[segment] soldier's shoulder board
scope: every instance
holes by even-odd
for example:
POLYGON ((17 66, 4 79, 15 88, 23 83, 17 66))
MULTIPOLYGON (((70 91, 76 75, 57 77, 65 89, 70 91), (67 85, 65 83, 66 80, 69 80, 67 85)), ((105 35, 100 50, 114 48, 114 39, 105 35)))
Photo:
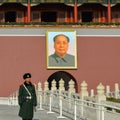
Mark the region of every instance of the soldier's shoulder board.
POLYGON ((22 87, 24 85, 22 84, 19 86, 22 87))

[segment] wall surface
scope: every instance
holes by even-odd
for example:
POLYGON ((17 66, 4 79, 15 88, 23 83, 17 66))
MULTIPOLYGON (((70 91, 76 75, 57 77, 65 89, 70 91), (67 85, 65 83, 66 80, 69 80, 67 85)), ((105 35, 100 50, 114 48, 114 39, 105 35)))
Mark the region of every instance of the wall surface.
MULTIPOLYGON (((49 76, 59 70, 47 70, 46 65, 46 39, 45 34, 37 36, 37 35, 32 36, 28 35, 29 36, 15 35, 8 36, 2 35, 0 37, 0 96, 8 96, 19 88, 19 85, 23 83, 23 79, 22 77, 24 73, 29 72, 32 74, 32 82, 37 84, 40 80, 42 83, 45 81, 49 78, 49 76)), ((67 72, 73 76, 76 80, 79 88, 81 83, 84 79, 88 84, 88 88, 91 89, 93 88, 96 89, 96 86, 101 82, 105 85, 110 85, 113 90, 114 86, 114 83, 119 83, 120 77, 120 72, 119 74, 120 66, 120 36, 81 36, 77 34, 77 56, 78 68, 75 70, 62 70, 67 72)))

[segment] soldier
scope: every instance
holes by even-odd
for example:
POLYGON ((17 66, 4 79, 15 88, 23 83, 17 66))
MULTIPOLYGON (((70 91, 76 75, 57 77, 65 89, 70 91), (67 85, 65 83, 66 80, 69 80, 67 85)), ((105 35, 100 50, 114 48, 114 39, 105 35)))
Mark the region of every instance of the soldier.
POLYGON ((25 73, 23 76, 23 78, 25 81, 19 88, 18 102, 20 107, 19 114, 19 115, 22 119, 23 120, 32 120, 34 112, 34 107, 38 106, 37 105, 36 93, 34 85, 31 83, 31 74, 29 73, 25 73))

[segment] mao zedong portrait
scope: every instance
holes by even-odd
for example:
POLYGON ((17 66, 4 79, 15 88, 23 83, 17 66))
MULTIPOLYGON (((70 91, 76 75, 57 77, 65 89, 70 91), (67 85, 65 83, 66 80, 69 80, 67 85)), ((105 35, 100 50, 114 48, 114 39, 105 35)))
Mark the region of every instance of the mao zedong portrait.
POLYGON ((67 52, 69 48, 69 44, 70 40, 69 37, 65 36, 67 35, 61 34, 56 35, 53 39, 54 45, 53 44, 54 48, 54 53, 49 56, 49 66, 52 67, 52 66, 55 67, 53 66, 57 67, 55 66, 62 67, 74 67, 75 65, 75 59, 74 55, 68 54, 67 52))

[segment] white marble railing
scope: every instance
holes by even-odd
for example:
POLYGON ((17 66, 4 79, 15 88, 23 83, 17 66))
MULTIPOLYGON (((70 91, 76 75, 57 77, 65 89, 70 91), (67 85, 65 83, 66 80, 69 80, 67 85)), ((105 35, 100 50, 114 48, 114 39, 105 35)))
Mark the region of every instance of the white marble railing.
POLYGON ((118 99, 120 99, 120 95, 119 84, 117 83, 115 83, 114 88, 116 90, 112 91, 110 90, 110 86, 108 84, 106 87, 106 96, 108 97, 112 97, 118 99))
POLYGON ((48 109, 48 113, 59 112, 59 114, 58 118, 61 118, 67 116, 75 120, 81 119, 82 120, 113 120, 114 117, 115 119, 116 120, 120 120, 120 113, 116 112, 117 111, 119 110, 120 112, 120 107, 114 104, 108 103, 106 101, 96 102, 95 98, 92 99, 93 101, 86 99, 88 98, 82 99, 81 98, 79 94, 72 93, 74 94, 65 93, 67 92, 65 91, 60 91, 62 92, 56 91, 45 91, 47 92, 43 92, 39 93, 41 100, 38 106, 38 110, 48 109), (112 110, 109 110, 110 109, 112 110))
POLYGON ((0 97, 0 105, 9 105, 9 97, 0 97))
MULTIPOLYGON (((38 86, 36 86, 37 97, 38 103, 37 110, 44 110, 44 109, 48 110, 48 113, 51 113, 58 112, 59 114, 58 118, 62 118, 65 116, 67 116, 73 119, 74 120, 116 120, 120 120, 120 112, 120 104, 106 101, 106 97, 110 97, 110 95, 108 95, 109 91, 108 90, 106 94, 105 92, 105 88, 101 83, 96 87, 97 93, 98 94, 94 95, 94 91, 92 88, 90 95, 89 94, 87 88, 87 83, 84 81, 81 83, 80 88, 81 86, 80 93, 75 93, 75 89, 74 82, 71 80, 70 82, 68 91, 65 91, 63 83, 64 83, 62 79, 61 79, 60 83, 59 87, 60 85, 59 91, 56 87, 56 84, 54 79, 52 85, 52 87, 50 91, 48 87, 48 82, 46 81, 44 85, 44 89, 43 91, 42 86, 40 82, 39 81, 38 86)), ((13 105, 18 105, 18 92, 14 92, 13 94, 8 97, 8 101, 6 97, 6 101, 8 102, 4 102, 4 104, 13 105)), ((118 84, 117 86, 116 84, 117 88, 115 92, 118 92, 118 84)), ((4 101, 5 100, 0 100, 0 102, 4 101)), ((117 97, 114 98, 118 98, 118 95, 117 97)))

